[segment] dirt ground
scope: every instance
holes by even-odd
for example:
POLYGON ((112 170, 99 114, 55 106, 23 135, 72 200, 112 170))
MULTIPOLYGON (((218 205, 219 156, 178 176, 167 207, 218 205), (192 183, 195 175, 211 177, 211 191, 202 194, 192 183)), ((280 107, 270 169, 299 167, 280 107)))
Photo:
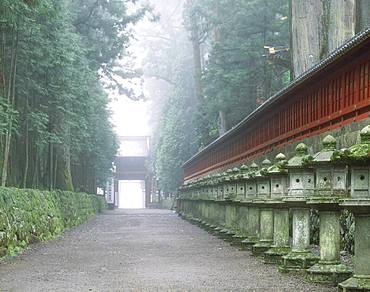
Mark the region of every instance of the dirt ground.
POLYGON ((306 284, 301 277, 277 273, 276 267, 264 265, 261 260, 250 256, 248 252, 239 250, 181 219, 171 211, 157 210, 116 210, 107 212, 49 242, 37 244, 15 257, 7 259, 0 263, 0 291, 337 291, 332 287, 306 284))

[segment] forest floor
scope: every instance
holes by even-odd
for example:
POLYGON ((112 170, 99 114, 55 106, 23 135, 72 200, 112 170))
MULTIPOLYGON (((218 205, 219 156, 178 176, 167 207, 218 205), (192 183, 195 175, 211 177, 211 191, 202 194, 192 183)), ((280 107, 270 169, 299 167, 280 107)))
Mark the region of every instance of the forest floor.
POLYGON ((305 283, 302 277, 278 273, 275 266, 264 265, 260 259, 250 256, 249 252, 239 250, 181 219, 171 211, 161 210, 117 210, 107 211, 99 216, 51 241, 33 245, 18 256, 7 259, 0 263, 0 291, 337 291, 332 287, 305 283))

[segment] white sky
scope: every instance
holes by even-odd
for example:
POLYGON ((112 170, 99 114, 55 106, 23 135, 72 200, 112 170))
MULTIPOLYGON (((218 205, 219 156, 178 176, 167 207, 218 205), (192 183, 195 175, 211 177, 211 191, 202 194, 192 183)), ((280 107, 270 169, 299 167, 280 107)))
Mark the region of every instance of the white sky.
MULTIPOLYGON (((146 136, 151 134, 151 128, 149 124, 150 117, 151 101, 133 101, 124 96, 119 96, 114 92, 109 92, 111 102, 110 104, 110 108, 113 114, 112 119, 116 132, 120 136, 146 136)), ((145 43, 146 38, 145 34, 149 32, 155 31, 158 24, 151 22, 147 19, 144 18, 144 20, 140 21, 134 28, 136 39, 131 41, 131 44, 128 50, 134 58, 133 63, 137 68, 141 68, 143 60, 146 56, 147 52, 143 43, 145 43)), ((127 84, 136 91, 146 90, 144 83, 144 89, 140 87, 140 84, 132 85, 135 83, 125 83, 128 81, 122 80, 122 83, 127 84)), ((174 10, 172 0, 167 0, 170 8, 175 11, 181 6, 178 4, 174 6, 178 7, 174 10)), ((151 99, 150 92, 145 92, 145 95, 151 99)), ((157 0, 151 0, 150 2, 155 5, 157 0)), ((145 2, 149 0, 141 0, 145 2)))
POLYGON ((113 111, 112 121, 115 127, 117 135, 122 136, 145 136, 150 134, 150 129, 148 121, 149 119, 149 103, 141 101, 133 101, 128 98, 124 96, 116 96, 114 101, 111 101, 110 106, 112 113, 113 111))
MULTIPOLYGON (((150 115, 149 110, 150 106, 150 102, 138 101, 134 101, 124 96, 120 96, 115 92, 108 92, 111 101, 110 104, 110 108, 113 114, 112 121, 115 127, 115 130, 118 136, 147 136, 151 134, 149 123, 150 115)), ((129 51, 132 55, 134 59, 133 62, 136 67, 140 68, 146 53, 140 45, 140 36, 136 40, 132 40, 129 49, 129 51)), ((136 25, 135 30, 137 32, 151 24, 147 20, 143 20, 136 25)), ((127 84, 129 88, 133 88, 136 91, 141 91, 140 85, 135 85, 134 83, 130 83, 122 80, 122 84, 127 84)))

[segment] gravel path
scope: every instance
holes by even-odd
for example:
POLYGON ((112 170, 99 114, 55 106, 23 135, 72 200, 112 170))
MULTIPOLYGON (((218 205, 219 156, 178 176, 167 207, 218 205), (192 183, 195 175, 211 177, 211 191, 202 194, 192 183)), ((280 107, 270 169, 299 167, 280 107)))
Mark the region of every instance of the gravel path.
POLYGON ((109 211, 49 242, 34 245, 16 257, 7 259, 0 263, 0 291, 336 291, 336 289, 323 286, 311 285, 303 282, 302 278, 278 273, 275 266, 266 266, 260 260, 250 256, 248 252, 240 251, 200 229, 180 219, 172 211, 155 210, 109 211))

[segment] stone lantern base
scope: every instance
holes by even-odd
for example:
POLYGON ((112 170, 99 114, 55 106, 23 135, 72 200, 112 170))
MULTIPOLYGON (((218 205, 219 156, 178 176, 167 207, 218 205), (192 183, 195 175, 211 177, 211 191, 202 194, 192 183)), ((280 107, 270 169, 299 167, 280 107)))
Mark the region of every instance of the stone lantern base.
POLYGON ((218 234, 217 233, 217 237, 218 237, 223 240, 227 241, 231 241, 233 236, 235 235, 235 233, 228 229, 224 228, 225 229, 220 230, 218 234))
POLYGON ((269 250, 264 253, 264 263, 267 264, 280 264, 282 260, 282 257, 288 254, 291 250, 292 249, 288 246, 280 247, 282 246, 275 246, 277 247, 272 246, 269 250))
POLYGON ((236 246, 240 246, 242 245, 242 241, 246 239, 246 236, 245 236, 241 234, 235 234, 232 238, 231 245, 236 246))
POLYGON ((349 278, 352 274, 352 270, 343 264, 339 262, 333 263, 320 261, 320 262, 316 264, 307 270, 306 279, 311 282, 317 283, 330 284, 336 285, 339 283, 344 281, 349 278))
POLYGON ((219 225, 220 226, 217 226, 213 229, 212 234, 214 234, 215 236, 219 236, 217 235, 221 232, 220 231, 224 229, 223 227, 219 225))
POLYGON ((355 276, 343 282, 338 285, 338 291, 343 292, 349 292, 366 291, 370 291, 370 277, 367 277, 355 276))
POLYGON ((255 245, 258 241, 258 237, 254 237, 250 236, 251 237, 248 237, 244 240, 242 242, 242 249, 247 250, 251 250, 253 245, 255 245))
POLYGON ((314 255, 309 251, 291 251, 290 253, 282 257, 281 265, 278 267, 279 271, 284 273, 289 272, 302 272, 311 267, 319 261, 319 257, 318 257, 314 255))
POLYGON ((264 256, 264 253, 270 249, 273 242, 272 240, 261 240, 256 243, 256 244, 252 246, 252 254, 255 256, 264 256))

